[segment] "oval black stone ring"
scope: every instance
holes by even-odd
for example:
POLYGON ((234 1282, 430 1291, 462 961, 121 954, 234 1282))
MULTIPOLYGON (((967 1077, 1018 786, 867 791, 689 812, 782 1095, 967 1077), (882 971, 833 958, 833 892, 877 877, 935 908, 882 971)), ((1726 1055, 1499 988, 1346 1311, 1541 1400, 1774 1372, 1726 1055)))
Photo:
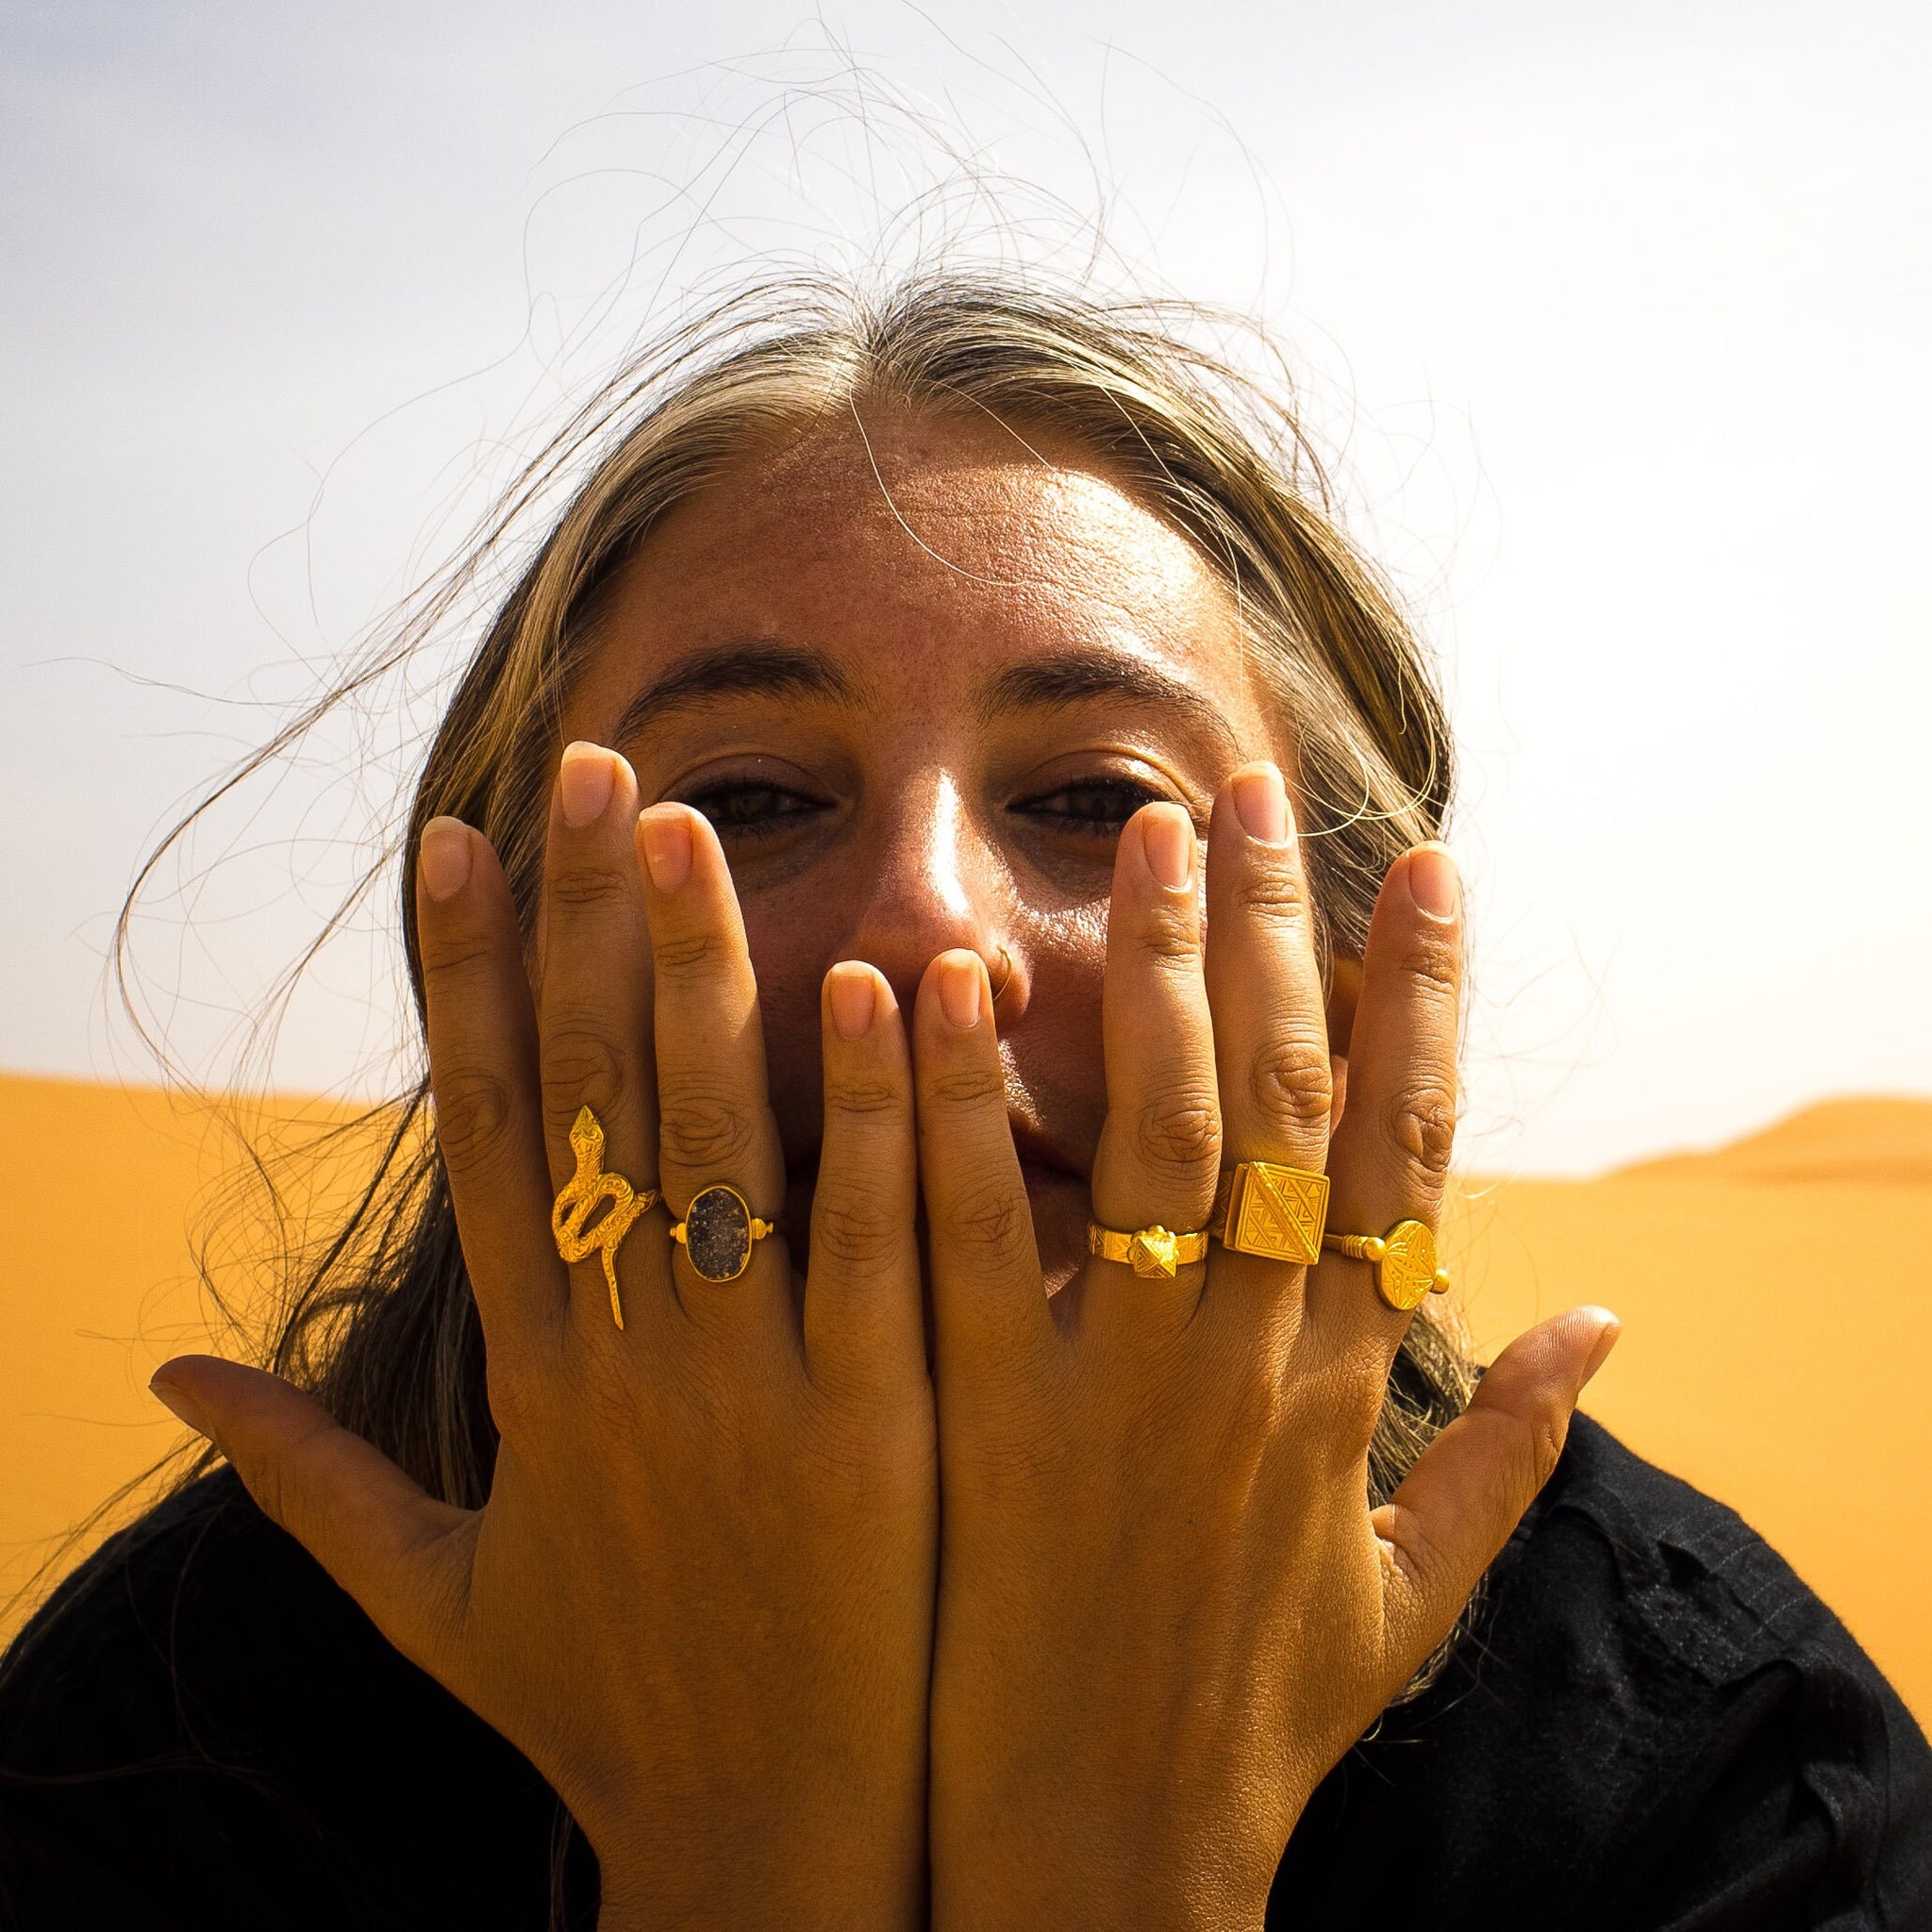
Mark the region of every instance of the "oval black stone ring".
POLYGON ((724 1283, 737 1279, 748 1269, 756 1242, 779 1229, 780 1223, 753 1216, 745 1200, 735 1189, 721 1183, 708 1186, 693 1198, 684 1219, 670 1227, 671 1239, 684 1246, 694 1272, 707 1282, 724 1283))

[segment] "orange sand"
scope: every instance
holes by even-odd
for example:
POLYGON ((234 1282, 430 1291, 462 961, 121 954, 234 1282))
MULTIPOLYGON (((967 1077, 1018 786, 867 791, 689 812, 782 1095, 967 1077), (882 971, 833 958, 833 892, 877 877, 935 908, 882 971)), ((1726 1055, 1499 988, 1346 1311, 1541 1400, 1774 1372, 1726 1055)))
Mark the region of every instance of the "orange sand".
MULTIPOLYGON (((1932 1362, 1932 1256, 1922 1232, 1932 1210, 1932 1102, 1832 1102, 1718 1153, 1652 1162, 1600 1180, 1473 1187, 1445 1237, 1473 1329, 1486 1357, 1532 1320, 1582 1301, 1603 1302, 1624 1317, 1624 1336, 1585 1407, 1638 1450, 1738 1507, 1837 1609, 1925 1723, 1932 1722, 1932 1553, 1920 1474, 1932 1449, 1924 1389, 1932 1362)), ((155 1093, 0 1075, 0 1607, 11 1603, 70 1526, 182 1437, 144 1390, 145 1376, 166 1355, 207 1343, 210 1326, 186 1246, 191 1215, 229 1158, 204 1120, 155 1093)), ((267 1117, 278 1132, 308 1132, 332 1116, 293 1103, 267 1117)))

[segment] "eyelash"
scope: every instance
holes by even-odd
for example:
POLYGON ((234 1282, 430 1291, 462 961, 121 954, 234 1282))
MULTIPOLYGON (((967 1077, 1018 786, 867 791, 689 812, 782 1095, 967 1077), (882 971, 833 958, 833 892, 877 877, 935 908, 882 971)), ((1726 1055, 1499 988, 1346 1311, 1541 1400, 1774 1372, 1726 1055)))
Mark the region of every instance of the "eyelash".
POLYGON ((707 817, 721 834, 740 839, 771 837, 788 828, 792 822, 815 815, 825 808, 817 801, 781 785, 725 779, 691 795, 685 802, 707 817), (758 816, 734 819, 728 814, 731 805, 758 799, 787 802, 786 808, 766 812, 758 816))
POLYGON ((1014 809, 1039 818, 1061 821, 1084 837, 1117 837, 1129 818, 1144 805, 1157 801, 1160 794, 1144 785, 1118 776, 1072 782, 1017 805, 1014 809), (1116 801, 1113 809, 1084 811, 1049 808, 1053 801, 1082 798, 1091 801, 1106 799, 1116 801))
MULTIPOLYGON (((1014 805, 1014 812, 1053 823, 1079 837, 1115 838, 1134 812, 1161 796, 1153 789, 1126 778, 1108 777, 1068 783, 1014 805), (1072 809, 1055 801, 1085 801, 1091 809, 1072 809)), ((825 809, 818 801, 780 785, 724 779, 690 795, 685 802, 707 817, 721 833, 738 839, 761 839, 779 834, 794 823, 825 809), (732 810, 754 801, 782 802, 781 808, 736 818, 732 810)))

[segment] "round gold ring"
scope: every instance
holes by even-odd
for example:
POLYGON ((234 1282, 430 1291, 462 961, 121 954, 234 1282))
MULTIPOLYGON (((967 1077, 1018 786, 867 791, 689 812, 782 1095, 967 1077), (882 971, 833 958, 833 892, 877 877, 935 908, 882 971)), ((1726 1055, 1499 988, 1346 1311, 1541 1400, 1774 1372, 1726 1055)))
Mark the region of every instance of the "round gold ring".
POLYGON ((1445 1292, 1452 1283, 1449 1274, 1439 1266, 1435 1236, 1425 1224, 1411 1219, 1397 1222, 1382 1236, 1324 1235, 1323 1246, 1372 1265, 1377 1291, 1388 1307, 1406 1313, 1420 1305, 1429 1294, 1445 1292))
POLYGON ((1175 1234, 1159 1225, 1134 1231, 1120 1231, 1089 1223, 1089 1249, 1091 1256, 1132 1266, 1136 1274, 1147 1278, 1174 1278, 1179 1266, 1197 1262, 1207 1258, 1208 1237, 1206 1230, 1175 1234))
POLYGON ((568 1135, 576 1163, 575 1174, 555 1197, 551 1224, 558 1254, 567 1264, 582 1261, 594 1250, 600 1254, 615 1325, 621 1330, 625 1325, 614 1263, 615 1254, 631 1226, 661 1198, 657 1190, 638 1190, 621 1174, 602 1170, 606 1135, 589 1105, 582 1107, 568 1135), (589 1219, 600 1204, 608 1202, 610 1209, 591 1226, 589 1219))
POLYGON ((671 1238, 684 1248, 694 1273, 710 1283, 728 1283, 743 1275, 750 1264, 757 1242, 780 1230, 781 1222, 756 1217, 742 1194, 725 1183, 711 1183, 694 1194, 684 1217, 670 1228, 671 1238))

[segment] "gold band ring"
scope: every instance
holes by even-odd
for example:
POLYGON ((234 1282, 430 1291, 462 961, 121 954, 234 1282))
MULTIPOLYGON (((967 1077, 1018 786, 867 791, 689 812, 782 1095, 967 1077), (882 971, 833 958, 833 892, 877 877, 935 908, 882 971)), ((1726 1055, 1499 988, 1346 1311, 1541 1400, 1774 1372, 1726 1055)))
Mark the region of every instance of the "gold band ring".
POLYGON ((741 1276, 750 1265, 756 1242, 780 1230, 781 1222, 754 1216, 744 1197, 727 1184, 714 1183, 697 1192, 683 1218, 670 1228, 671 1239, 684 1247, 694 1273, 710 1283, 727 1283, 741 1276))
POLYGON ((1206 1231, 1174 1234, 1158 1225, 1134 1231, 1118 1231, 1089 1223, 1089 1249, 1091 1256, 1132 1266, 1136 1274, 1147 1278, 1174 1278, 1179 1266, 1206 1259, 1208 1237, 1206 1231))
POLYGON ((991 988, 990 996, 991 1003, 995 1005, 1006 991, 1013 975, 1014 966, 1012 956, 1005 945, 1001 944, 998 950, 1004 971, 997 986, 991 988))
POLYGON ((1229 1249, 1307 1267, 1320 1258, 1329 1195, 1329 1180, 1325 1174, 1265 1161, 1242 1161, 1223 1174, 1210 1217, 1209 1232, 1229 1249))
POLYGON ((1413 1219, 1397 1222, 1384 1236, 1324 1235, 1323 1246, 1373 1265, 1378 1293, 1388 1306, 1399 1311, 1411 1311, 1430 1294, 1445 1292, 1452 1283, 1449 1274, 1439 1267, 1435 1235, 1425 1224, 1413 1219))
POLYGON ((615 1253, 632 1225, 661 1198, 657 1190, 637 1190, 621 1174, 602 1171, 605 1133, 589 1105, 582 1107, 568 1136, 576 1162, 575 1173, 555 1197, 552 1219, 553 1233, 559 1256, 567 1263, 580 1262, 594 1250, 600 1253, 615 1325, 621 1330, 625 1326, 614 1263, 615 1253), (609 1210, 593 1226, 586 1224, 598 1206, 608 1201, 609 1210))

